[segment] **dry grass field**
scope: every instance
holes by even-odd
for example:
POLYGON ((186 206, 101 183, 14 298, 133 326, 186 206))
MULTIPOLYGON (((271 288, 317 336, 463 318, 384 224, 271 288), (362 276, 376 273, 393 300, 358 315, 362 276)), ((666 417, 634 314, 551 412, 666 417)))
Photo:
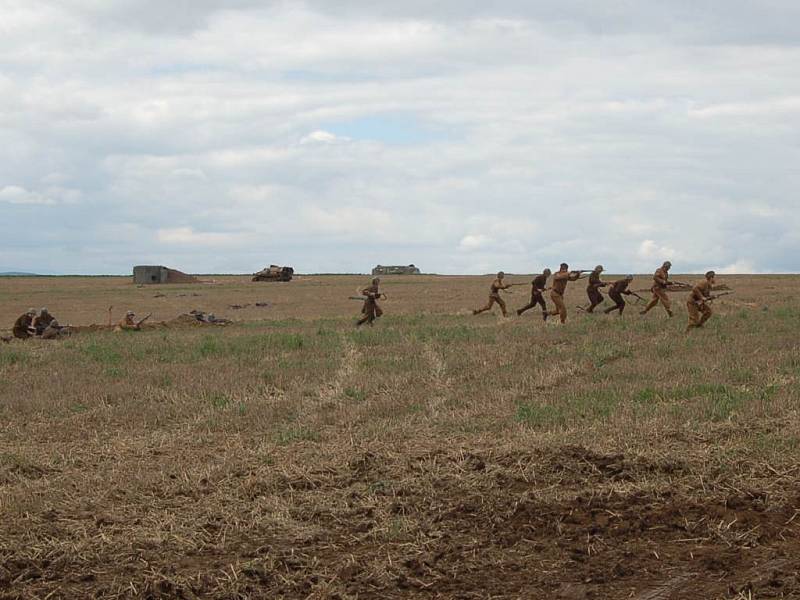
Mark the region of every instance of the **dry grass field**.
MULTIPOLYGON (((138 334, 86 330, 60 341, 31 340, 0 344, 0 598, 526 598, 647 600, 800 598, 800 277, 721 277, 737 294, 720 299, 706 328, 685 335, 685 294, 672 294, 677 314, 671 321, 659 307, 643 318, 633 305, 625 316, 581 315, 572 308, 584 301, 583 282, 569 285, 570 322, 544 324, 536 311, 508 319, 468 312, 486 301, 489 277, 386 277, 385 316, 371 329, 352 327, 361 305, 348 299, 368 277, 308 276, 289 283, 252 283, 245 277, 222 277, 209 284, 136 288, 127 278, 56 278, 0 279, 0 329, 7 329, 28 306, 48 306, 63 324, 104 323, 110 304, 117 319, 128 308, 162 322, 197 307, 236 320, 230 327, 153 324, 138 334), (230 304, 269 302, 270 306, 232 310, 230 304)), ((528 288, 518 287, 507 300, 514 309, 527 299, 528 288)), ((647 287, 649 278, 639 277, 632 287, 647 287)))

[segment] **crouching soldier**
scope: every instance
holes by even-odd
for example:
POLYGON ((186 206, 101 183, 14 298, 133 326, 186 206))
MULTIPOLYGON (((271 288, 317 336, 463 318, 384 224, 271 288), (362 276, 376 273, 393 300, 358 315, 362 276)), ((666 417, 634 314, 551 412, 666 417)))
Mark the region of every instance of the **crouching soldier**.
MULTIPOLYGON (((715 298, 710 292, 720 288, 715 287, 715 271, 708 271, 705 275, 705 280, 693 287, 687 301, 688 322, 686 330, 703 327, 705 323, 713 314, 710 304, 715 298)), ((722 289, 726 289, 723 285, 722 289)))
POLYGON ((632 295, 635 293, 627 289, 633 279, 633 275, 628 275, 623 279, 614 281, 608 291, 609 298, 615 303, 615 305, 604 310, 604 314, 608 314, 618 309, 620 317, 622 316, 626 303, 622 295, 632 295))
POLYGON ((65 336, 69 334, 69 328, 60 326, 56 319, 52 319, 47 327, 43 331, 41 335, 41 339, 47 340, 56 339, 60 337, 65 336))
POLYGON ((36 311, 34 308, 30 308, 27 312, 19 317, 15 322, 13 326, 13 337, 20 339, 26 339, 32 336, 34 332, 33 327, 33 320, 36 315, 36 311))

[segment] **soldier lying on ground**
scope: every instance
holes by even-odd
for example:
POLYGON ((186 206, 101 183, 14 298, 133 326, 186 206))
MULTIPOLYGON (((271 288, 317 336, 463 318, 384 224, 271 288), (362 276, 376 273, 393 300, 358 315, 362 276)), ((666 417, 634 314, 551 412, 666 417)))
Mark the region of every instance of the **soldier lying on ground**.
POLYGON ((20 339, 26 339, 32 336, 34 332, 32 325, 34 317, 36 316, 36 310, 33 308, 29 308, 27 312, 19 317, 15 322, 13 326, 13 337, 20 339))
POLYGON ((207 313, 203 311, 196 310, 192 310, 189 314, 193 315, 197 321, 212 324, 219 324, 223 325, 228 324, 233 322, 228 319, 215 317, 214 313, 207 313))
POLYGON ((52 319, 49 324, 44 330, 41 335, 41 338, 46 340, 55 339, 60 337, 70 335, 69 327, 61 327, 56 319, 52 319))

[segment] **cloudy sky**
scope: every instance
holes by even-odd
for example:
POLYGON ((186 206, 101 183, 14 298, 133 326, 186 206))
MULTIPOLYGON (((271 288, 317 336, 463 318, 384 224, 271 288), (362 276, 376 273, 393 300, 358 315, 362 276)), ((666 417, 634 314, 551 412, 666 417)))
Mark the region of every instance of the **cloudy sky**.
POLYGON ((649 272, 668 257, 677 271, 800 272, 800 4, 794 0, 512 0, 492 3, 481 0, 310 0, 306 2, 251 0, 0 0, 0 269, 54 273, 129 273, 133 264, 164 264, 192 272, 252 272, 274 261, 304 272, 365 272, 375 264, 414 263, 426 271, 443 273, 528 272, 566 260, 583 269, 602 262, 612 272, 649 272))

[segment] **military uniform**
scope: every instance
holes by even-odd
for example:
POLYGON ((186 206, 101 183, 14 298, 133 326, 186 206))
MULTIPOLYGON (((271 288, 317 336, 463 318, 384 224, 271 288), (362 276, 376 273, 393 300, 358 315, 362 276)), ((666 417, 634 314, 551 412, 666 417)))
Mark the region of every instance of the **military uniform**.
POLYGON ((670 317, 673 315, 671 308, 671 303, 667 293, 667 288, 669 284, 669 279, 668 270, 663 266, 656 270, 653 277, 654 283, 651 289, 653 295, 651 300, 645 308, 640 314, 645 314, 660 302, 670 317))
POLYGON ((622 295, 630 295, 632 292, 627 289, 632 280, 627 278, 613 282, 608 292, 609 297, 615 304, 615 305, 606 309, 603 313, 608 314, 618 309, 620 315, 622 316, 626 303, 622 295))
POLYGON ((541 274, 532 279, 531 297, 529 303, 523 307, 517 310, 517 314, 521 315, 528 310, 533 308, 538 305, 542 308, 543 317, 546 319, 548 310, 543 293, 545 289, 548 276, 547 274, 541 274))
POLYGON ((500 290, 506 289, 510 287, 510 285, 504 284, 502 278, 496 278, 492 283, 490 287, 490 293, 488 303, 483 307, 479 309, 473 310, 473 314, 476 315, 491 309, 496 302, 500 307, 504 317, 508 316, 505 302, 500 295, 500 290))
POLYGON ((52 320, 48 327, 44 329, 40 337, 45 340, 56 339, 65 333, 64 328, 60 327, 56 321, 52 320))
POLYGON ((550 316, 559 315, 562 324, 566 322, 567 318, 567 311, 563 296, 569 281, 577 281, 580 277, 580 273, 561 270, 554 274, 551 292, 551 299, 556 307, 548 312, 550 316))
POLYGON ((372 283, 371 285, 363 289, 361 293, 365 298, 364 304, 361 311, 363 315, 357 322, 357 327, 366 324, 372 325, 375 320, 383 315, 383 311, 377 302, 381 296, 378 283, 372 283))
POLYGON ((30 313, 27 313, 20 316, 15 322, 12 329, 14 337, 20 339, 26 339, 32 336, 30 329, 32 326, 34 315, 30 313))
POLYGON ((687 301, 688 320, 687 329, 703 327, 704 323, 713 315, 712 310, 707 301, 711 296, 711 292, 713 289, 713 284, 712 280, 707 279, 693 287, 687 301))
POLYGON ((136 331, 140 330, 140 326, 136 323, 134 319, 134 315, 128 314, 121 320, 119 322, 115 328, 115 331, 121 331, 125 330, 130 331, 136 331))
POLYGON ((603 302, 604 298, 599 289, 607 284, 600 279, 600 274, 602 271, 595 270, 590 273, 587 286, 587 294, 590 304, 586 310, 586 312, 590 313, 594 312, 594 308, 603 302))
POLYGON ((55 319, 50 313, 46 311, 42 311, 38 316, 33 319, 32 326, 35 330, 36 335, 41 335, 44 331, 55 319))

